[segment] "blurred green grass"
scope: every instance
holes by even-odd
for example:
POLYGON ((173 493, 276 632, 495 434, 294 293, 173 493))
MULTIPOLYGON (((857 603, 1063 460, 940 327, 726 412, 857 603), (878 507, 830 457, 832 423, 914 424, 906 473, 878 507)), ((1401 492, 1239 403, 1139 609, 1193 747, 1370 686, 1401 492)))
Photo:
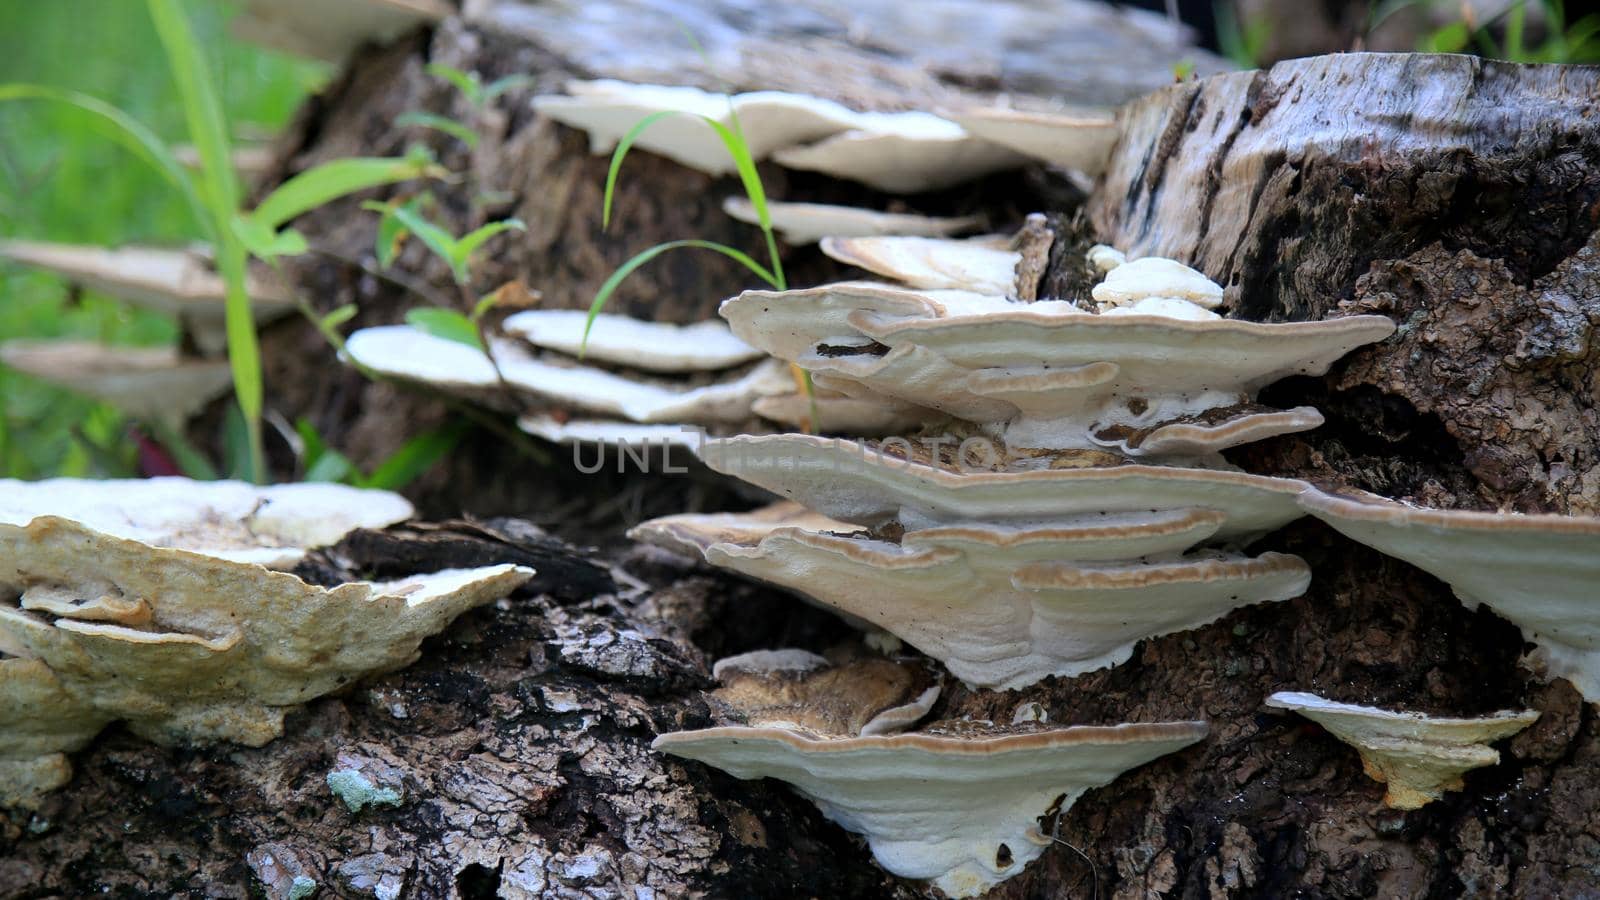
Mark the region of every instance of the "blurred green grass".
MULTIPOLYGON (((94 244, 149 243, 181 246, 200 234, 178 194, 148 167, 112 144, 78 112, 45 103, 0 104, 0 236, 94 244)), ((119 106, 174 144, 187 143, 183 115, 167 64, 144 3, 133 0, 0 0, 0 82, 28 82, 78 90, 119 106)), ((133 474, 137 453, 116 411, 0 367, 0 477, 37 478, 59 475, 111 477, 133 474)), ((169 344, 178 338, 174 323, 93 293, 79 293, 57 278, 0 264, 0 339, 69 337, 138 345, 169 344)), ((187 4, 198 37, 207 48, 236 137, 276 133, 289 119, 299 102, 327 76, 327 68, 241 44, 226 33, 227 5, 197 0, 187 4)))

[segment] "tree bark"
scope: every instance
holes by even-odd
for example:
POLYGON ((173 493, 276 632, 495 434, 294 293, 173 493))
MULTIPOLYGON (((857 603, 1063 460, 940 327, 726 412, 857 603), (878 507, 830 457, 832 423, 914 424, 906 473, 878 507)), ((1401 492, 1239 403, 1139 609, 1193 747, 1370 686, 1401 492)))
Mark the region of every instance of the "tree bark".
MULTIPOLYGON (((1316 58, 1175 86, 1126 107, 1120 146, 1089 204, 1097 238, 1135 255, 1170 255, 1221 282, 1242 318, 1282 321, 1381 311, 1402 323, 1395 338, 1354 353, 1325 377, 1288 379, 1263 394, 1265 403, 1318 405, 1329 417, 1324 427, 1229 453, 1245 469, 1355 486, 1440 507, 1505 507, 1593 515, 1597 509, 1600 289, 1595 230, 1600 183, 1596 69, 1497 65, 1468 57, 1354 55, 1316 58)), ((1243 610, 1205 629, 1146 642, 1127 665, 1016 695, 956 695, 941 712, 1004 719, 1021 699, 1041 701, 1056 722, 1207 715, 1214 734, 1194 750, 1137 771, 1071 810, 1060 835, 1094 860, 1095 869, 1071 851, 1052 853, 998 896, 1088 896, 1097 869, 1100 889, 1120 897, 1562 897, 1594 894, 1600 851, 1593 834, 1600 795, 1600 735, 1594 712, 1565 681, 1542 685, 1516 662, 1524 649, 1518 629, 1484 609, 1466 610, 1441 582, 1304 520, 1256 545, 1306 557, 1315 575, 1305 598, 1243 610), (1311 690, 1339 700, 1460 715, 1527 706, 1544 712, 1540 722, 1510 742, 1498 766, 1468 775, 1465 790, 1412 813, 1384 809, 1352 750, 1303 720, 1264 711, 1261 700, 1276 690, 1311 690)), ((1042 284, 1067 284, 1082 256, 1052 251, 1042 284)))
MULTIPOLYGON (((1397 338, 1357 355, 1321 385, 1291 384, 1286 390, 1316 392, 1331 425, 1292 445, 1321 458, 1315 464, 1377 493, 1442 505, 1596 514, 1600 509, 1600 263, 1594 234, 1600 215, 1600 67, 1521 66, 1451 55, 1352 54, 1290 61, 1264 71, 1232 74, 1159 91, 1123 109, 1121 142, 1090 206, 1100 237, 1131 254, 1169 256, 1188 262, 1222 284, 1238 315, 1257 320, 1302 320, 1356 312, 1386 313, 1402 324, 1397 338)), ((1265 456, 1288 456, 1275 444, 1265 456)))

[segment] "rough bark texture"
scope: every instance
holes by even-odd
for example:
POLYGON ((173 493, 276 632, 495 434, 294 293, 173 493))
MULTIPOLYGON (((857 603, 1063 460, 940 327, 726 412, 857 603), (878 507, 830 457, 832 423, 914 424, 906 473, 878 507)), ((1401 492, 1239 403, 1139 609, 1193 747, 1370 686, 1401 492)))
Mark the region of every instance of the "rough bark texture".
MULTIPOLYGON (((537 467, 488 439, 470 442, 418 492, 436 512, 507 510, 606 542, 603 571, 510 521, 359 536, 304 570, 308 577, 399 571, 502 555, 564 574, 459 622, 412 667, 296 713, 283 739, 262 749, 160 750, 115 731, 75 758, 79 776, 37 813, 0 817, 0 896, 291 896, 297 875, 336 897, 766 897, 925 896, 925 888, 885 876, 862 845, 776 782, 745 782, 648 752, 653 733, 705 724, 709 661, 752 649, 793 646, 822 650, 850 635, 843 623, 785 594, 715 575, 617 540, 619 519, 729 500, 690 478, 575 479, 563 460, 537 467), (325 777, 340 768, 401 792, 398 804, 351 812, 332 795, 325 777)), ((1252 448, 1238 460, 1254 470, 1327 477, 1446 505, 1505 503, 1592 511, 1596 492, 1594 223, 1595 133, 1561 111, 1594 93, 1590 71, 1552 78, 1463 61, 1385 62, 1354 56, 1331 82, 1293 80, 1327 61, 1179 87, 1134 110, 1161 121, 1131 130, 1094 213, 1102 236, 1136 251, 1194 257, 1251 318, 1309 318, 1357 306, 1403 318, 1401 334, 1331 373, 1274 389, 1321 405, 1330 419, 1321 431, 1252 448), (1309 146, 1289 124, 1272 128, 1282 146, 1238 170, 1218 147, 1189 179, 1155 149, 1228 134, 1265 95, 1290 122, 1354 114, 1392 83, 1449 85, 1456 66, 1506 109, 1530 111, 1476 123, 1488 136, 1429 126, 1417 98, 1371 150, 1309 146), (1539 428, 1561 447, 1568 474, 1502 465, 1540 453, 1539 428), (1252 98, 1204 129, 1227 97, 1252 98), (1532 196, 1546 197, 1542 216, 1519 213, 1532 196), (1239 192, 1258 199, 1218 215, 1239 192), (1343 81, 1340 103, 1316 92, 1343 81), (1503 234, 1498 253, 1476 236, 1503 234), (1524 474, 1495 483, 1489 470, 1524 474)), ((1019 703, 1039 702, 1054 724, 1210 718, 1213 737, 1086 795, 1053 829, 1063 843, 993 894, 999 898, 1600 896, 1600 725, 1568 684, 1537 685, 1516 663, 1523 647, 1515 628, 1485 611, 1465 611, 1438 582, 1303 521, 1260 544, 1304 555, 1316 576, 1305 598, 1240 611, 1204 629, 1146 642, 1123 667, 1006 694, 950 688, 932 715, 1009 721, 1019 703), (1353 751, 1299 719, 1261 709, 1268 692, 1318 690, 1339 699, 1466 714, 1526 704, 1546 714, 1458 793, 1411 814, 1385 810, 1353 751)), ((707 179, 643 155, 630 162, 624 242, 597 237, 599 162, 587 156, 581 139, 517 111, 473 168, 518 197, 500 209, 530 219, 531 239, 502 246, 480 276, 485 284, 520 275, 557 305, 574 306, 626 255, 653 241, 692 234, 739 241, 707 179)), ((531 42, 449 26, 432 38, 372 55, 305 118, 295 164, 356 152, 395 152, 404 140, 388 123, 409 107, 439 108, 446 94, 420 74, 425 55, 492 76, 525 69, 558 83, 567 65, 531 42)), ((445 414, 444 407, 344 374, 307 330, 291 324, 269 334, 274 405, 372 453, 445 414)), ((665 318, 696 318, 743 280, 715 261, 695 256, 636 281, 622 308, 665 318)), ((366 324, 393 320, 413 299, 352 266, 321 260, 298 273, 320 306, 357 300, 366 324)), ((1063 209, 1031 176, 917 201, 924 211, 1063 209)), ((359 259, 373 234, 348 204, 301 223, 316 245, 359 259)), ((1057 215, 1041 285, 1066 291, 1084 227, 1057 215)), ((772 173, 789 199, 845 196, 851 188, 772 173)), ((812 251, 790 251, 798 281, 834 274, 812 251)), ((417 254, 403 268, 438 286, 445 273, 417 254)), ((462 223, 489 214, 450 192, 462 223)))
MULTIPOLYGON (((1387 434, 1327 427, 1303 441, 1299 472, 1309 464, 1375 491, 1434 504, 1593 514, 1600 511, 1600 250, 1595 233, 1600 214, 1600 68, 1499 64, 1465 56, 1356 54, 1299 60, 1167 89, 1129 105, 1122 113, 1123 137, 1090 209, 1103 239, 1133 254, 1171 256, 1188 262, 1222 284, 1239 316, 1261 320, 1297 320, 1368 311, 1389 315, 1402 325, 1396 338, 1356 356, 1326 383, 1325 414, 1352 425, 1382 416, 1387 434), (1413 454, 1390 453, 1387 445, 1406 439, 1411 433, 1413 454)), ((1260 456, 1288 458, 1279 444, 1260 456)))

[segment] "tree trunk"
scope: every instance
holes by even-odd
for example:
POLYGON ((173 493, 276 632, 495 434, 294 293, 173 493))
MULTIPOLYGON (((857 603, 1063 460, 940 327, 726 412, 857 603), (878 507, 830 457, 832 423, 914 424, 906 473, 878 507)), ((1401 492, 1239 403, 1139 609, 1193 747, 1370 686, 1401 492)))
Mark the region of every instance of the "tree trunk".
MULTIPOLYGON (((1359 487, 1436 506, 1521 508, 1594 515, 1600 502, 1600 285, 1595 228, 1600 194, 1600 73, 1596 69, 1512 66, 1465 57, 1352 55, 1308 59, 1171 87, 1129 105, 1112 165, 1089 201, 1098 238, 1134 255, 1172 255, 1225 285, 1233 308, 1250 320, 1303 320, 1370 311, 1395 316, 1402 328, 1391 340, 1356 352, 1325 377, 1288 379, 1262 396, 1270 404, 1314 403, 1329 416, 1324 427, 1230 453, 1243 468, 1359 487)), ((1207 628, 1146 642, 1127 665, 1016 695, 956 695, 939 713, 1006 719, 1017 702, 1036 699, 1060 722, 1208 716, 1214 734, 1193 751, 1138 770, 1073 808, 1060 835, 1093 859, 1101 890, 1120 897, 1593 897, 1600 861, 1594 830, 1600 803, 1600 734, 1593 711, 1565 681, 1542 685, 1516 662, 1524 649, 1518 629, 1484 609, 1468 610, 1437 580, 1304 520, 1256 546, 1301 554, 1315 571, 1305 598, 1243 610, 1207 628), (1385 809, 1352 750, 1303 720, 1264 711, 1262 699, 1276 690, 1311 690, 1339 700, 1460 715, 1529 706, 1545 715, 1509 745, 1498 766, 1468 775, 1465 790, 1411 813, 1385 809)), ((999 896, 1088 896, 1095 869, 1071 851, 1046 854, 1044 865, 1000 889, 999 896)), ((1055 252, 1043 284, 1066 283, 1079 259, 1055 252)))
MULTIPOLYGON (((1240 316, 1262 320, 1316 319, 1342 313, 1379 312, 1402 323, 1397 338, 1359 354, 1321 385, 1290 384, 1283 393, 1313 391, 1331 423, 1296 445, 1300 472, 1312 464, 1377 493, 1443 506, 1508 506, 1523 510, 1600 514, 1600 265, 1595 238, 1600 206, 1600 68, 1514 65, 1451 55, 1351 54, 1285 62, 1265 71, 1232 74, 1162 90, 1124 108, 1121 143, 1089 206, 1101 238, 1132 254, 1169 256, 1188 262, 1221 284, 1240 316)), ((1276 444, 1263 450, 1260 464, 1297 455, 1276 444)))

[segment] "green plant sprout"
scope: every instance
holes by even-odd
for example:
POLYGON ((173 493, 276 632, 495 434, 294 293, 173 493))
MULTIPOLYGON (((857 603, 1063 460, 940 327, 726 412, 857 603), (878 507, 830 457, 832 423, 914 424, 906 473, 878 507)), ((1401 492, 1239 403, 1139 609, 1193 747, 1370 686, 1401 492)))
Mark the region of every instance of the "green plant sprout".
POLYGON ((197 224, 214 248, 216 268, 225 285, 225 324, 234 391, 244 434, 244 462, 237 474, 257 482, 267 477, 261 428, 264 392, 259 346, 246 285, 248 260, 253 256, 269 262, 307 251, 304 236, 284 226, 294 217, 339 197, 371 187, 443 172, 430 159, 417 154, 400 159, 343 159, 320 165, 284 182, 252 211, 241 210, 241 192, 232 164, 229 130, 211 73, 179 0, 146 0, 178 90, 187 129, 201 161, 198 176, 191 177, 167 145, 146 126, 119 109, 96 98, 76 92, 25 84, 0 85, 0 101, 41 100, 64 104, 89 114, 101 131, 153 167, 183 195, 197 224))
POLYGON ((458 421, 424 432, 410 439, 371 471, 364 473, 345 455, 327 445, 323 437, 309 420, 301 419, 295 423, 295 430, 301 442, 302 480, 309 482, 338 482, 364 488, 395 490, 404 488, 450 452, 467 432, 466 424, 458 421))
POLYGON ((472 255, 492 238, 509 230, 526 231, 525 224, 514 218, 488 223, 458 238, 425 218, 419 209, 426 197, 420 196, 402 204, 367 202, 362 207, 382 214, 375 245, 375 252, 382 266, 387 267, 392 263, 398 247, 407 235, 414 235, 431 251, 449 265, 456 284, 470 304, 470 313, 439 307, 412 308, 406 315, 407 322, 425 333, 464 344, 487 353, 487 343, 483 334, 483 316, 500 301, 497 291, 472 300, 469 292, 471 279, 470 267, 472 255))
MULTIPOLYGON (((477 72, 467 72, 439 63, 431 63, 424 68, 427 73, 453 85, 472 107, 475 117, 479 117, 502 95, 510 90, 533 83, 533 77, 522 74, 509 75, 484 85, 477 72)), ((447 134, 461 141, 470 149, 476 149, 481 138, 472 126, 442 115, 421 111, 410 111, 396 118, 396 125, 425 127, 447 134)))
MULTIPOLYGON (((687 115, 699 118, 716 133, 733 161, 745 193, 757 215, 771 265, 767 268, 739 249, 717 242, 699 239, 681 239, 658 244, 644 250, 627 260, 603 283, 590 304, 580 345, 579 359, 586 352, 587 340, 597 318, 612 295, 626 278, 639 268, 668 251, 683 248, 711 250, 733 259, 777 291, 788 290, 770 214, 766 193, 730 95, 728 99, 730 127, 706 115, 664 109, 644 117, 625 134, 615 148, 608 169, 603 198, 602 228, 609 229, 616 185, 623 161, 639 136, 657 122, 670 116, 687 115)), ((810 425, 814 428, 819 421, 815 392, 810 373, 791 366, 807 397, 810 408, 810 425)))

